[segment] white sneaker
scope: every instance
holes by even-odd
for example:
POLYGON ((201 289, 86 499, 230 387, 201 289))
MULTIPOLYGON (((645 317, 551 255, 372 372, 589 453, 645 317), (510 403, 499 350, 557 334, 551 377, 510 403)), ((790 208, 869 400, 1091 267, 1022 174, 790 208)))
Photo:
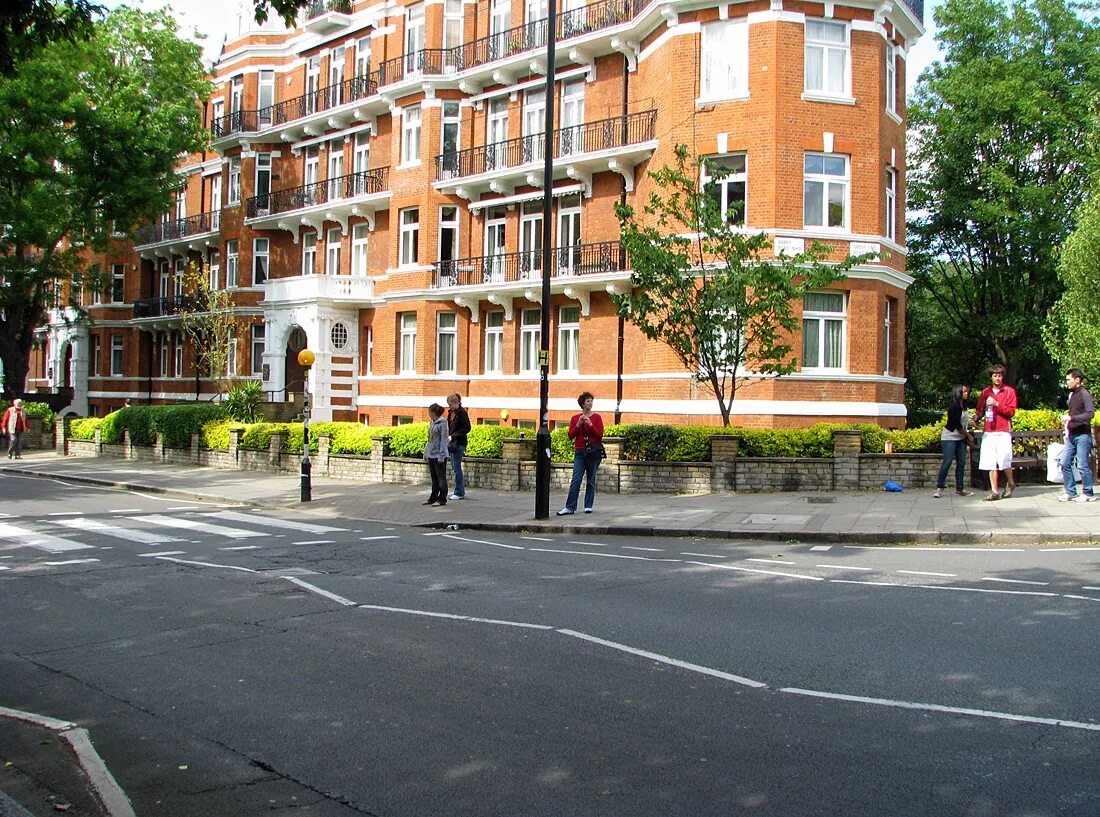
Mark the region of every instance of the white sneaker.
POLYGON ((1064 502, 1077 501, 1078 497, 1067 493, 1064 493, 1058 497, 1058 502, 1064 502))
POLYGON ((591 508, 584 508, 584 512, 585 514, 589 514, 593 512, 593 509, 591 508))
POLYGON ((557 516, 571 515, 575 512, 567 508, 563 508, 557 512, 557 516))
POLYGON ((460 496, 456 494, 452 494, 447 498, 450 500, 460 500, 464 499, 464 496, 460 496))
POLYGON ((1098 498, 1094 495, 1088 495, 1082 494, 1075 497, 1073 501, 1080 503, 1085 503, 1094 501, 1098 498))

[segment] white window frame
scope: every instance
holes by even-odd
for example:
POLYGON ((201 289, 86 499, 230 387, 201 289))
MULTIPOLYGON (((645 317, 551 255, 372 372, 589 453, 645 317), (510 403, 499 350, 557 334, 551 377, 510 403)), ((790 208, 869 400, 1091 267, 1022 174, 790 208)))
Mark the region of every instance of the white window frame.
POLYGON ((266 347, 266 325, 262 323, 258 323, 251 326, 251 373, 255 376, 262 376, 263 368, 263 358, 266 347))
POLYGON ((454 262, 458 260, 460 223, 459 208, 455 205, 444 205, 439 207, 439 221, 438 260, 445 264, 454 262))
POLYGON ((888 114, 897 115, 897 47, 892 43, 886 42, 885 83, 885 108, 888 114))
POLYGON ((402 110, 401 166, 414 166, 420 163, 421 141, 421 105, 409 105, 402 110))
POLYGON ((241 162, 239 158, 233 157, 228 160, 228 164, 227 205, 239 205, 241 200, 241 162))
POLYGON ((461 150, 461 110, 460 103, 456 100, 444 100, 441 109, 440 154, 442 165, 442 169, 449 179, 458 173, 458 157, 461 150), (449 148, 447 143, 449 132, 453 133, 453 145, 449 148))
POLYGON ((111 334, 111 341, 110 377, 120 377, 124 376, 125 362, 124 354, 125 350, 123 336, 119 334, 111 334))
POLYGON ((317 232, 311 230, 304 233, 302 237, 302 269, 301 274, 304 276, 317 274, 316 258, 317 244, 317 232))
POLYGON ((227 377, 235 377, 238 373, 238 335, 236 327, 230 327, 229 332, 225 373, 227 377))
POLYGON ((400 336, 399 345, 399 374, 416 374, 416 351, 417 317, 416 312, 403 312, 398 315, 400 336))
POLYGON ((265 237, 258 237, 253 240, 252 274, 249 286, 256 287, 263 286, 270 276, 270 240, 265 237))
POLYGON ((883 374, 889 376, 891 372, 892 338, 894 311, 897 301, 886 296, 884 308, 884 367, 883 374))
POLYGON ((896 202, 898 174, 893 167, 887 166, 885 177, 885 226, 884 237, 890 241, 896 241, 897 215, 897 206, 896 202))
POLYGON ((110 298, 110 303, 125 303, 125 264, 116 264, 112 264, 112 272, 110 298))
POLYGON ((270 201, 272 170, 272 154, 268 152, 260 152, 256 154, 253 192, 255 197, 264 197, 264 201, 257 201, 258 214, 268 213, 270 206, 270 201))
POLYGON ((537 308, 521 310, 520 341, 520 373, 528 375, 540 373, 539 355, 541 348, 541 310, 537 308))
POLYGON ((444 21, 442 46, 445 50, 455 48, 463 43, 464 13, 464 4, 462 0, 444 0, 444 21))
POLYGON ((436 347, 437 351, 436 368, 437 373, 444 374, 452 374, 456 373, 457 359, 458 327, 457 312, 442 311, 437 314, 437 340, 436 347))
POLYGON ((370 72, 372 45, 371 38, 368 36, 357 39, 356 45, 355 72, 356 77, 367 77, 370 72))
POLYGON ((208 286, 213 291, 221 290, 221 276, 220 251, 215 248, 211 248, 208 253, 208 258, 207 262, 208 268, 208 286))
POLYGON ((328 147, 328 172, 327 176, 328 186, 328 201, 343 199, 343 188, 341 180, 344 174, 344 155, 343 138, 330 141, 328 147))
POLYGON ((273 108, 275 101, 275 72, 271 70, 260 70, 258 74, 257 99, 257 120, 259 127, 270 126, 272 122, 273 108))
POLYGON ((749 96, 748 24, 747 17, 706 23, 702 26, 700 53, 700 99, 704 101, 744 98, 749 96))
POLYGON ((159 332, 159 365, 161 378, 167 378, 169 374, 169 340, 167 332, 159 332))
POLYGON ((183 358, 184 344, 182 335, 178 332, 173 332, 174 354, 174 377, 179 378, 183 376, 183 358))
POLYGON ((340 271, 340 261, 342 237, 342 229, 338 227, 327 229, 326 239, 325 274, 330 275, 338 275, 340 271))
POLYGON ((801 370, 805 372, 833 373, 847 371, 847 316, 848 298, 846 293, 833 290, 826 291, 806 293, 803 303, 803 338, 801 370), (840 338, 839 361, 832 365, 824 365, 827 355, 829 324, 840 324, 840 338), (807 300, 815 296, 827 296, 831 298, 839 298, 841 303, 841 311, 806 309, 807 300), (811 323, 816 324, 817 347, 815 351, 816 365, 807 365, 807 350, 809 342, 807 327, 811 323))
POLYGON ((485 337, 484 374, 503 375, 504 318, 504 312, 499 310, 486 313, 484 331, 485 337))
POLYGON ((328 101, 329 107, 335 107, 341 105, 345 101, 343 84, 345 79, 346 46, 338 46, 332 49, 329 60, 329 75, 328 79, 329 91, 329 97, 328 101))
POLYGON ((419 207, 401 209, 399 213, 399 233, 400 237, 399 252, 399 266, 410 266, 418 263, 419 255, 419 207))
POLYGON ((351 261, 351 274, 355 276, 364 277, 368 275, 369 265, 369 225, 365 223, 360 223, 352 226, 351 261))
POLYGON ((226 242, 226 289, 237 288, 239 285, 239 246, 237 238, 226 242))
POLYGON ((832 20, 806 19, 804 30, 804 95, 812 97, 821 97, 847 100, 851 98, 851 29, 848 23, 832 20), (842 65, 839 69, 841 76, 836 78, 837 67, 832 64, 831 57, 842 57, 842 65), (815 79, 811 73, 814 67, 820 67, 820 80, 815 79), (829 38, 825 32, 843 33, 841 39, 829 38))
POLYGON ((558 373, 573 374, 579 373, 580 345, 580 307, 572 305, 561 305, 558 312, 558 356, 557 367, 558 373))
POLYGON ((851 211, 850 156, 843 154, 835 154, 808 152, 804 154, 804 227, 826 230, 847 231, 849 227, 851 211), (831 219, 829 208, 831 193, 839 189, 843 203, 843 217, 840 224, 830 224, 831 219), (810 220, 810 203, 817 200, 820 207, 821 224, 810 220), (843 174, 827 171, 826 164, 835 164, 837 160, 842 160, 844 169, 843 174), (810 162, 815 159, 822 159, 820 171, 810 168, 810 162))
POLYGON ((705 163, 701 167, 701 186, 705 189, 709 184, 713 184, 718 194, 720 209, 723 219, 732 225, 739 226, 744 226, 747 222, 748 184, 747 161, 747 153, 740 152, 705 157, 713 162, 729 170, 728 175, 719 180, 711 176, 705 163), (730 220, 731 186, 742 185, 744 193, 742 205, 740 213, 730 220), (741 170, 730 170, 729 165, 739 162, 743 165, 741 170))
POLYGON ((102 343, 101 338, 97 335, 90 335, 90 377, 100 377, 102 370, 101 360, 102 350, 102 343))

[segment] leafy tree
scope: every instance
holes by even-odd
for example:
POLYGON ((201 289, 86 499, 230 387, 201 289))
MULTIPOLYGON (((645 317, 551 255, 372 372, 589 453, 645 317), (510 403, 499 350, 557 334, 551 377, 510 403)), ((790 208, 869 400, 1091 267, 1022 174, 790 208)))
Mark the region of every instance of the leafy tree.
POLYGON ((291 28, 295 25, 298 12, 304 8, 320 5, 332 10, 351 10, 351 0, 254 0, 255 18, 260 23, 267 21, 271 10, 283 18, 284 22, 291 28))
POLYGON ((0 75, 11 75, 18 63, 28 58, 39 49, 54 41, 69 42, 87 38, 91 33, 94 16, 102 11, 102 7, 85 0, 6 0, 7 9, 0 14, 0 75))
POLYGON ((189 264, 184 274, 184 288, 188 293, 179 310, 181 330, 190 341, 196 358, 196 399, 200 391, 200 376, 203 372, 216 382, 219 395, 225 391, 224 384, 231 359, 236 359, 237 346, 249 324, 237 311, 233 295, 227 290, 212 288, 200 269, 194 264, 189 264))
POLYGON ((676 145, 676 164, 647 173, 656 186, 644 208, 645 222, 639 221, 632 206, 616 204, 621 239, 633 270, 630 293, 614 296, 622 316, 639 327, 647 338, 665 343, 697 379, 708 384, 717 400, 724 426, 728 426, 737 390, 746 381, 764 375, 783 376, 799 367, 790 338, 801 328, 795 306, 807 292, 843 279, 846 271, 865 257, 850 258, 839 264, 822 264, 827 248, 816 244, 799 255, 762 258, 772 245, 764 233, 747 234, 728 222, 713 187, 699 188, 700 166, 705 165, 709 177, 719 182, 728 172, 705 159, 689 162, 687 146, 676 145))
POLYGON ((1052 396, 1057 375, 1040 337, 1044 318, 1063 292, 1057 269, 1058 249, 1074 225, 1072 214, 1084 197, 1086 175, 1083 170, 1089 123, 1085 113, 1100 90, 1100 27, 1096 18, 1068 0, 1027 0, 1009 5, 995 0, 947 0, 935 13, 943 59, 923 73, 908 112, 912 145, 909 176, 909 209, 918 215, 909 223, 909 269, 940 312, 941 342, 956 349, 980 351, 984 363, 1002 362, 1026 403, 1052 396))
POLYGON ((177 37, 176 23, 167 11, 148 13, 121 8, 96 24, 89 40, 49 44, 16 66, 13 75, 0 77, 0 261, 1 291, 0 354, 8 393, 19 393, 25 382, 34 329, 44 323, 58 283, 80 271, 82 247, 103 248, 114 231, 125 232, 165 210, 179 181, 175 171, 179 157, 201 149, 206 142, 199 104, 213 89, 204 77, 200 46, 177 37))

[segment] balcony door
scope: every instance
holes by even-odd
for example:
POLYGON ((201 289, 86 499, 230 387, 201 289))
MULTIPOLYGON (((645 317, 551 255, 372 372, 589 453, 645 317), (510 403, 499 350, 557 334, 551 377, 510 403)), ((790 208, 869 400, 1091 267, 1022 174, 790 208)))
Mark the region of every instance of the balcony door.
POLYGON ((270 212, 271 153, 264 152, 256 154, 255 175, 255 184, 254 188, 256 199, 256 215, 263 215, 270 212))
POLYGON ((560 197, 558 207, 557 241, 558 275, 572 275, 576 273, 580 258, 581 230, 581 194, 560 197))
POLYGON ((544 155, 546 102, 545 88, 528 89, 525 95, 523 113, 523 128, 522 159, 523 163, 543 160, 544 155))
POLYGON ((318 109, 318 93, 320 86, 321 65, 319 57, 310 57, 307 63, 304 106, 306 116, 315 113, 318 109))
POLYGON ((539 272, 541 268, 543 239, 543 203, 541 199, 524 203, 521 219, 520 242, 520 279, 532 279, 539 278, 539 272))
POLYGON ((490 101, 487 125, 485 167, 486 171, 506 167, 504 155, 508 129, 508 97, 498 97, 490 101))
POLYGON ((491 5, 490 28, 490 36, 488 58, 490 60, 500 59, 508 54, 508 31, 511 26, 511 0, 492 0, 491 5))
POLYGON ((259 71, 258 92, 258 126, 267 127, 273 123, 273 110, 275 94, 275 72, 270 70, 259 71))
POLYGON ((506 211, 503 206, 489 208, 486 219, 485 236, 485 263, 483 279, 485 283, 494 282, 504 282, 504 256, 506 249, 506 211))
POLYGON ((302 200, 302 206, 308 206, 314 204, 317 198, 316 188, 319 177, 319 154, 317 146, 306 147, 304 154, 304 171, 303 176, 304 186, 302 200))
POLYGON ((425 46, 425 14, 424 3, 417 3, 408 7, 405 37, 405 75, 419 73, 423 68, 423 50, 425 46))
POLYGON ((343 197, 344 152, 342 139, 337 139, 329 142, 328 179, 328 187, 327 196, 329 201, 337 200, 343 197))
POLYGON ((333 49, 330 57, 329 76, 328 107, 335 107, 343 104, 344 100, 345 57, 346 51, 344 45, 333 49))
POLYGON ((560 156, 566 156, 584 151, 583 136, 584 112, 584 79, 563 82, 561 94, 561 120, 560 135, 561 143, 560 156))

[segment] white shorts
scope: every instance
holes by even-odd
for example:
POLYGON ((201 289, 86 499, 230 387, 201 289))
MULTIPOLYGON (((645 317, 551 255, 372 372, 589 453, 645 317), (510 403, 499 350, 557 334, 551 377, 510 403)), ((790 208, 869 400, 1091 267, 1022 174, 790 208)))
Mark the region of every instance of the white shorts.
POLYGON ((979 470, 987 471, 1008 469, 1012 467, 1012 437, 1010 432, 985 432, 982 436, 980 449, 979 464, 979 470))

